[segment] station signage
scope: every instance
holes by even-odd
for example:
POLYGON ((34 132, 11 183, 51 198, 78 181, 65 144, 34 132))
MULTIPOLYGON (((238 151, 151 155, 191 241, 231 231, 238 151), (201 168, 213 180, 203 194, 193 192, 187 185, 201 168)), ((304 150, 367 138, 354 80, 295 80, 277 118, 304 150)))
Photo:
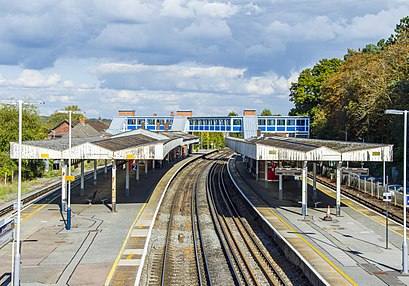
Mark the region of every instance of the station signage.
POLYGON ((359 175, 369 175, 369 168, 342 168, 343 173, 346 174, 351 173, 359 175))
POLYGON ((277 168, 275 169, 275 173, 276 175, 293 176, 301 176, 302 174, 302 169, 300 168, 277 168))
POLYGON ((392 194, 389 192, 384 192, 383 195, 383 201, 387 202, 391 202, 392 200, 392 194))

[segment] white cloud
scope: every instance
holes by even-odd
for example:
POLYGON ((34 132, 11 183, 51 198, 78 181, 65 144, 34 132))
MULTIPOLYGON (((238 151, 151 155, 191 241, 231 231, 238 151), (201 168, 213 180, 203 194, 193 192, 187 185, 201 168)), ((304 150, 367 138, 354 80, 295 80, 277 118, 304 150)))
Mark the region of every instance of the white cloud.
POLYGON ((11 88, 14 96, 24 98, 31 96, 38 98, 45 97, 48 102, 44 110, 48 112, 59 104, 77 104, 97 114, 96 105, 103 110, 99 113, 114 115, 117 109, 134 105, 142 112, 169 111, 176 108, 188 108, 204 114, 214 112, 225 115, 224 109, 234 109, 238 112, 244 107, 270 107, 276 113, 286 113, 291 107, 288 97, 290 83, 296 79, 294 72, 314 64, 321 58, 342 57, 348 48, 358 49, 389 36, 400 18, 409 15, 409 3, 405 0, 340 0, 328 1, 290 0, 231 1, 215 0, 160 0, 83 1, 79 0, 39 1, 22 0, 13 2, 0 0, 0 73, 0 97, 9 96, 11 88))
POLYGON ((39 71, 33 70, 23 70, 19 76, 16 80, 11 80, 5 79, 0 77, 0 86, 20 87, 23 88, 42 88, 55 86, 60 83, 60 76, 56 74, 52 74, 47 76, 42 75, 39 71))

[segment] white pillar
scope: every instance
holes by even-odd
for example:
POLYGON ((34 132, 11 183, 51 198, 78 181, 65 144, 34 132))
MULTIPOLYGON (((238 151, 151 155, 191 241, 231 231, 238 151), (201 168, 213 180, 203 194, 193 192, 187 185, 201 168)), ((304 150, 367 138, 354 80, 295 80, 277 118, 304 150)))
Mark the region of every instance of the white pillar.
POLYGON ((112 207, 111 211, 114 212, 116 212, 116 171, 117 169, 116 164, 116 160, 112 160, 112 191, 111 193, 112 207))
POLYGON ((104 173, 107 174, 107 161, 105 158, 104 165, 104 173))
POLYGON ((136 180, 139 180, 139 163, 136 163, 136 180))
POLYGON ((81 177, 80 181, 81 179, 80 188, 80 196, 84 196, 84 160, 82 160, 81 163, 80 167, 81 169, 81 177))
POLYGON ((341 160, 338 164, 336 172, 336 215, 339 216, 341 215, 341 177, 342 167, 342 163, 341 160))
POLYGON ((65 176, 67 175, 67 167, 65 161, 66 160, 61 160, 62 170, 62 178, 61 197, 61 210, 64 212, 66 212, 67 208, 67 184, 65 176))
POLYGON ((265 178, 264 178, 267 183, 268 179, 268 161, 267 160, 263 161, 265 162, 264 166, 265 174, 265 178))
POLYGON ((307 161, 304 161, 303 163, 302 176, 302 214, 303 216, 307 216, 307 177, 307 161))
POLYGON ((152 169, 155 170, 155 160, 152 160, 152 169))
POLYGON ((144 161, 145 165, 145 174, 149 173, 148 172, 148 161, 146 160, 144 161))
POLYGON ((129 160, 126 160, 126 186, 125 195, 128 196, 129 196, 129 160))
POLYGON ((282 200, 283 199, 283 195, 282 182, 282 175, 279 175, 279 200, 282 200))
POLYGON ((256 180, 257 182, 259 178, 258 177, 259 168, 257 159, 255 160, 256 168, 256 180))
POLYGON ((97 180, 97 161, 98 160, 94 159, 94 179, 93 177, 94 181, 94 184, 96 184, 97 180))
POLYGON ((385 192, 387 191, 386 186, 386 164, 383 156, 383 188, 385 192))
POLYGON ((313 196, 314 202, 317 198, 316 185, 316 162, 313 162, 313 196))

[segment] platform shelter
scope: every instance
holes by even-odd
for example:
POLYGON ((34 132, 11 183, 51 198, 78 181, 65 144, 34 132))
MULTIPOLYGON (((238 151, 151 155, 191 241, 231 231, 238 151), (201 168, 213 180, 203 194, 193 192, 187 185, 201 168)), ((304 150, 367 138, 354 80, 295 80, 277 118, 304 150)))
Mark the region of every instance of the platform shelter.
MULTIPOLYGON (((275 136, 265 136, 261 137, 248 139, 247 140, 230 137, 226 138, 226 143, 228 147, 243 155, 249 167, 250 171, 254 173, 257 180, 269 180, 269 173, 275 173, 278 167, 281 172, 286 164, 293 165, 292 163, 297 162, 302 165, 300 168, 289 168, 289 173, 300 176, 302 181, 302 215, 307 215, 307 175, 308 171, 307 166, 308 162, 313 162, 313 191, 316 192, 316 164, 320 162, 334 162, 336 165, 336 211, 337 215, 341 215, 341 178, 343 162, 389 162, 393 161, 393 145, 389 144, 384 144, 353 142, 325 140, 298 138, 275 136)), ((282 175, 278 175, 279 187, 279 191, 282 192, 282 175)))
MULTIPOLYGON (((126 194, 129 194, 129 171, 131 167, 136 169, 136 179, 139 179, 140 165, 145 166, 145 173, 148 173, 148 164, 153 170, 155 167, 155 163, 161 165, 165 162, 177 157, 187 155, 188 151, 192 149, 191 145, 199 142, 198 137, 180 132, 170 132, 158 133, 141 129, 122 133, 109 138, 97 137, 72 138, 71 151, 69 148, 69 143, 68 138, 50 139, 34 141, 24 141, 22 144, 22 159, 44 159, 58 161, 62 167, 62 207, 67 203, 66 190, 67 180, 73 180, 67 176, 67 162, 69 158, 73 164, 77 163, 81 163, 81 183, 80 194, 84 195, 84 161, 89 160, 94 160, 94 181, 96 184, 97 172, 97 160, 105 160, 105 165, 104 172, 107 173, 107 165, 111 163, 112 169, 112 211, 116 212, 116 177, 117 167, 125 164, 126 172, 126 194)), ((16 142, 10 142, 10 158, 15 159, 19 158, 19 144, 16 142)))

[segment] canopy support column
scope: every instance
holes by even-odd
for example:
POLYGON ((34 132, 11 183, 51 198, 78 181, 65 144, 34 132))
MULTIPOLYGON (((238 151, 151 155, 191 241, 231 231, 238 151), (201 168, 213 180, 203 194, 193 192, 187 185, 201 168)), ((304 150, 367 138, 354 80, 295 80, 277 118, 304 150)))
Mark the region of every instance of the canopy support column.
POLYGON ((80 188, 80 195, 81 197, 84 196, 84 166, 85 164, 83 159, 81 162, 80 169, 81 167, 81 176, 80 181, 81 179, 80 188))
POLYGON ((125 196, 129 196, 129 160, 126 160, 126 185, 125 196))
POLYGON ((112 190, 111 194, 112 206, 111 210, 112 212, 116 212, 116 170, 117 172, 116 160, 112 160, 112 190))
POLYGON ((155 170, 155 160, 152 160, 152 169, 155 170))
POLYGON ((148 161, 146 160, 144 161, 145 165, 145 174, 149 173, 148 172, 148 161))
POLYGON ((259 178, 259 163, 257 159, 255 160, 256 168, 256 181, 260 180, 259 179, 258 176, 259 178))
POLYGON ((139 181, 139 163, 136 163, 136 180, 139 181))
POLYGON ((307 178, 307 161, 305 161, 303 162, 302 175, 302 214, 303 216, 307 216, 307 185, 308 187, 307 178))
POLYGON ((283 198, 283 193, 282 184, 283 178, 282 180, 282 175, 279 175, 279 200, 282 200, 283 198))
POLYGON ((96 185, 97 179, 97 161, 98 160, 94 159, 94 178, 93 176, 94 181, 94 185, 96 185))
POLYGON ((313 162, 313 198, 315 202, 317 198, 316 183, 316 162, 313 162))
POLYGON ((62 177, 61 196, 61 210, 64 212, 68 211, 67 210, 67 186, 66 177, 65 177, 67 174, 67 167, 65 161, 66 160, 61 160, 62 170, 62 177))
POLYGON ((104 173, 107 174, 107 161, 105 158, 104 163, 104 173))
POLYGON ((264 175, 265 173, 264 179, 266 183, 268 180, 268 162, 266 159, 264 162, 264 175))
POLYGON ((340 216, 341 214, 341 179, 342 165, 342 161, 339 161, 337 166, 336 175, 336 216, 340 216))

